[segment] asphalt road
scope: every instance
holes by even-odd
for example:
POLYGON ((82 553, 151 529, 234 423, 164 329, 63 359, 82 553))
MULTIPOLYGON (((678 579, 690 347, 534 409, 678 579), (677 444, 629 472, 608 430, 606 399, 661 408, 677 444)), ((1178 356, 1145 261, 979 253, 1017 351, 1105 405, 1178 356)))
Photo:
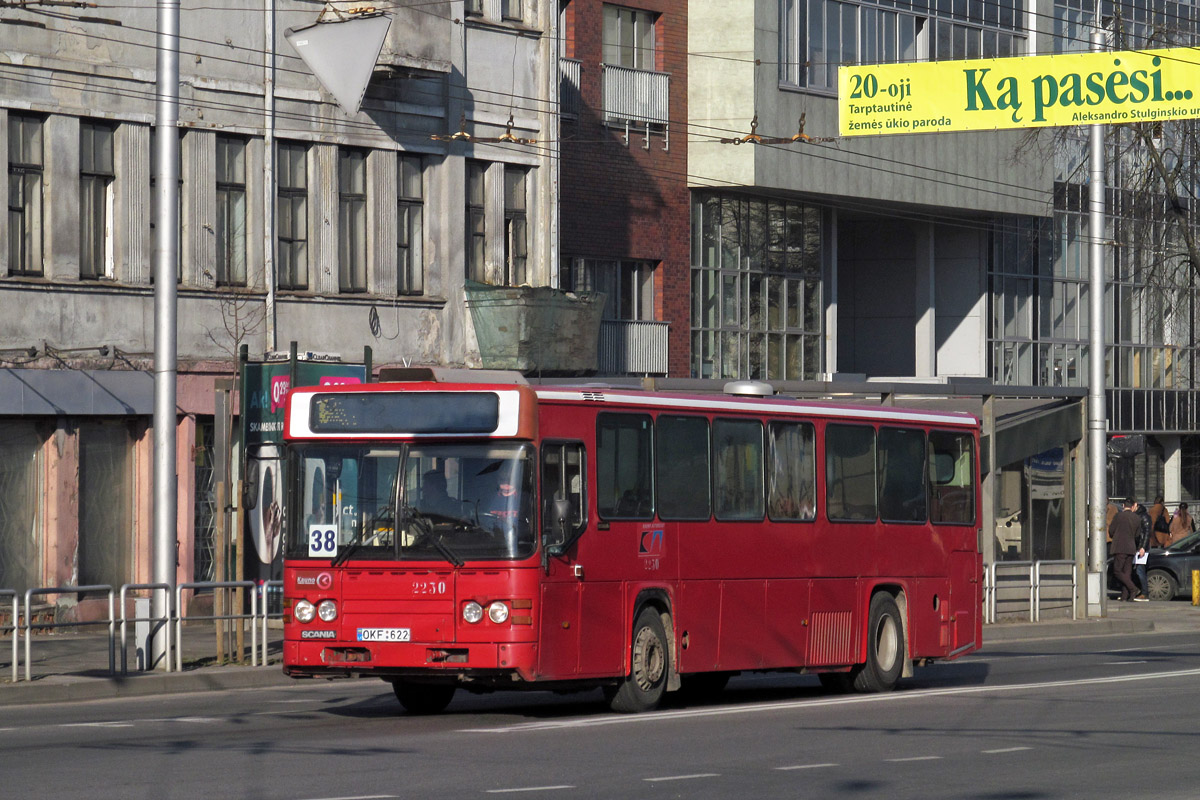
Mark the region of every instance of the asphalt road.
POLYGON ((0 708, 0 796, 7 798, 256 798, 290 800, 325 798, 447 798, 532 795, 541 798, 726 798, 739 796, 805 798, 979 798, 983 800, 1040 800, 1044 798, 1200 798, 1200 638, 1193 634, 1156 634, 997 644, 955 663, 928 667, 888 695, 828 695, 812 676, 752 675, 736 678, 718 699, 630 717, 607 712, 598 692, 564 696, 541 693, 458 696, 446 713, 432 717, 404 716, 385 684, 372 681, 298 684, 277 688, 0 708))

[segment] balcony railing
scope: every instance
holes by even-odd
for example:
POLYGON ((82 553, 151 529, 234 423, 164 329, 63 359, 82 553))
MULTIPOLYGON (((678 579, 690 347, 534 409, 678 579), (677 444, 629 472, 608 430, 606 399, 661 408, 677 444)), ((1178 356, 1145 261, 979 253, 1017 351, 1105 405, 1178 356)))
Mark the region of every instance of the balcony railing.
POLYGON ((574 59, 560 58, 560 114, 566 118, 577 118, 579 114, 581 105, 580 85, 581 75, 581 61, 574 59))
POLYGON ((667 371, 667 360, 669 323, 652 321, 601 320, 598 359, 598 369, 602 374, 617 375, 665 375, 667 371))
POLYGON ((630 122, 665 126, 668 121, 670 74, 634 69, 602 63, 603 75, 603 97, 605 122, 611 124, 623 124, 630 122))

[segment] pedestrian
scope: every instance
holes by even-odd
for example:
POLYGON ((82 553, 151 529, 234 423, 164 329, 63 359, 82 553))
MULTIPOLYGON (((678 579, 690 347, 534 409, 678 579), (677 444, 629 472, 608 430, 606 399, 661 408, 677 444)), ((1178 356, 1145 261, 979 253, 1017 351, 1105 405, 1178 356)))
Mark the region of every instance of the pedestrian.
POLYGON ((1189 535, 1195 531, 1195 523, 1188 511, 1188 504, 1185 502, 1181 502, 1170 524, 1170 543, 1172 544, 1189 535))
POLYGON ((1152 522, 1148 511, 1145 506, 1133 500, 1133 509, 1139 517, 1140 523, 1135 544, 1137 549, 1133 563, 1133 567, 1141 590, 1139 594, 1132 599, 1136 601, 1147 601, 1147 552, 1150 546, 1152 534, 1152 522))
POLYGON ((1151 522, 1151 546, 1164 547, 1170 542, 1170 516, 1166 508, 1163 496, 1159 495, 1149 509, 1149 515, 1151 522))
POLYGON ((1114 516, 1109 529, 1109 534, 1111 538, 1110 551, 1113 557, 1113 568, 1114 576, 1121 585, 1120 601, 1127 601, 1136 598, 1139 593, 1132 580, 1131 573, 1133 558, 1137 551, 1137 541, 1142 520, 1135 510, 1136 503, 1131 500, 1126 502, 1124 508, 1114 516))

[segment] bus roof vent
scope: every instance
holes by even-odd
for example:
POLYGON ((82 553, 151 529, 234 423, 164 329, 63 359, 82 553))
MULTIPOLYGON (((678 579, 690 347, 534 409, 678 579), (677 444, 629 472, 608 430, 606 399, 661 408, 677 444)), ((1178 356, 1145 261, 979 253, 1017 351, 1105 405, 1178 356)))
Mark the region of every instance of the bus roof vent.
POLYGON ((766 382, 750 380, 742 380, 738 381, 732 381, 725 384, 723 390, 725 394, 744 396, 763 397, 773 396, 775 391, 772 385, 766 382))
POLYGON ((594 401, 601 402, 605 400, 603 392, 594 390, 583 390, 582 394, 584 401, 594 401))

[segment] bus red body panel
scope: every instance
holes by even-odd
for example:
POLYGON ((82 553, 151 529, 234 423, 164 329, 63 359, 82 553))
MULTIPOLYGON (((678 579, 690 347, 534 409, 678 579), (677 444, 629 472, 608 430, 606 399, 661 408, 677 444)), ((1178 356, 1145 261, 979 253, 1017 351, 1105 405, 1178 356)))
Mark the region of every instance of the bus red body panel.
POLYGON ((872 655, 868 619, 877 592, 895 599, 883 616, 900 618, 904 658, 914 661, 955 658, 980 647, 979 422, 968 415, 716 395, 683 395, 610 389, 427 383, 308 387, 289 394, 285 432, 289 447, 289 504, 285 521, 284 670, 295 676, 374 675, 388 679, 448 677, 488 689, 557 682, 614 685, 631 672, 633 622, 648 603, 663 613, 671 669, 679 674, 767 669, 858 670, 872 655))

